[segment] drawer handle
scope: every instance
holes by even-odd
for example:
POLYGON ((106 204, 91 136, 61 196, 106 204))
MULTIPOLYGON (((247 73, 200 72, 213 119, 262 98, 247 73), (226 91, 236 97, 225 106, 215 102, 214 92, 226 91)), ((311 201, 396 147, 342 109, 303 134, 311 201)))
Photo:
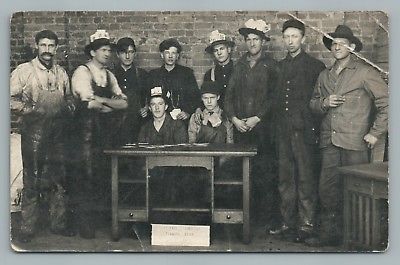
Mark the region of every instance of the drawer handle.
POLYGON ((228 219, 231 219, 231 217, 232 216, 228 215, 227 214, 226 219, 230 220, 228 219))
POLYGON ((133 213, 129 213, 129 216, 132 217, 135 215, 133 213))
POLYGON ((359 187, 361 185, 359 183, 355 183, 353 184, 355 187, 359 187))

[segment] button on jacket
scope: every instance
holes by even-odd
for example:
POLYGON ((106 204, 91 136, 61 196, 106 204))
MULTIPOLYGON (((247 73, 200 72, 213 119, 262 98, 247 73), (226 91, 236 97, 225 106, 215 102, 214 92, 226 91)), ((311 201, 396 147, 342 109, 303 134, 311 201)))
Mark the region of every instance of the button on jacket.
POLYGON ((221 93, 220 96, 219 103, 218 103, 221 108, 224 108, 224 97, 231 75, 233 71, 233 62, 231 59, 228 64, 222 66, 218 64, 217 64, 212 68, 207 71, 204 76, 204 81, 213 81, 217 82, 220 88, 221 93))
POLYGON ((363 138, 368 133, 377 137, 387 132, 388 124, 388 88, 386 84, 375 69, 358 60, 352 55, 351 59, 338 76, 335 73, 335 65, 323 71, 320 75, 316 84, 310 104, 311 109, 315 112, 323 115, 320 132, 320 147, 326 147, 331 143, 335 146, 350 150, 366 150, 367 146, 363 138), (341 105, 335 108, 329 108, 323 105, 323 100, 333 94, 340 95, 345 97, 345 102, 341 105))
POLYGON ((225 95, 224 108, 230 120, 235 116, 241 119, 256 116, 264 122, 265 115, 271 111, 272 93, 276 85, 278 73, 278 69, 276 61, 264 54, 258 59, 255 65, 251 68, 248 62, 247 53, 240 58, 235 66, 227 89, 225 95))
MULTIPOLYGON (((187 67, 179 65, 175 65, 175 67, 171 71, 167 71, 164 66, 159 67, 161 68, 154 69, 149 72, 149 84, 150 89, 156 86, 160 86, 167 91, 170 92, 172 106, 168 106, 170 111, 174 108, 179 108, 189 114, 192 114, 196 108, 201 106, 200 93, 193 71, 193 70, 187 67)), ((150 91, 147 93, 150 94, 150 91)))
POLYGON ((289 133, 294 130, 303 130, 306 143, 315 144, 317 140, 317 135, 318 123, 311 113, 309 106, 309 102, 311 98, 316 81, 321 71, 325 69, 325 65, 320 61, 309 55, 303 51, 293 58, 289 53, 279 64, 280 70, 280 76, 276 92, 274 93, 275 117, 279 133, 289 133))

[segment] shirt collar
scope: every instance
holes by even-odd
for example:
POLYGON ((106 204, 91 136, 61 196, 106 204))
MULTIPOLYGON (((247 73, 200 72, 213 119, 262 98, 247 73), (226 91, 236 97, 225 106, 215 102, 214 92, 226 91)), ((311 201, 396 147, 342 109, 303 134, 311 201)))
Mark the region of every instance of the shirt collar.
POLYGON ((300 52, 297 56, 293 57, 292 57, 288 51, 286 58, 288 61, 292 61, 299 60, 304 57, 305 53, 303 49, 302 48, 300 52))
MULTIPOLYGON (((350 59, 343 69, 347 68, 352 69, 356 68, 357 64, 357 59, 354 55, 350 55, 350 59)), ((328 67, 326 67, 330 70, 331 70, 337 65, 337 61, 335 61, 335 63, 328 67)))
POLYGON ((40 69, 41 70, 50 70, 54 71, 55 66, 54 62, 51 68, 49 69, 44 66, 40 61, 38 57, 35 57, 32 61, 32 62, 36 68, 40 69))

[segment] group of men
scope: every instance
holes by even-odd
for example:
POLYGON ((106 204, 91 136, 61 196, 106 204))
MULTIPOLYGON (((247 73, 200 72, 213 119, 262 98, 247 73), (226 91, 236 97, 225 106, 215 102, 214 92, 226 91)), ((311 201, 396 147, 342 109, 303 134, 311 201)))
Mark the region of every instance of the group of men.
POLYGON ((44 196, 49 198, 50 228, 53 233, 69 236, 75 235, 75 229, 67 225, 68 188, 64 154, 63 119, 70 116, 77 125, 74 149, 75 159, 80 162, 77 168, 80 201, 77 209, 79 234, 85 238, 95 238, 93 211, 97 195, 107 192, 106 185, 98 185, 108 177, 109 165, 101 151, 106 148, 136 142, 146 142, 151 144, 206 143, 239 143, 256 145, 259 153, 252 161, 252 203, 255 214, 262 212, 267 215, 267 232, 291 240, 305 242, 311 245, 340 245, 342 210, 341 180, 336 171, 337 166, 368 162, 368 151, 387 130, 388 94, 387 85, 373 68, 356 59, 352 52, 362 50, 362 43, 346 25, 339 25, 334 32, 323 37, 323 43, 336 60, 333 66, 326 68, 322 62, 306 53, 302 45, 306 40, 304 23, 291 19, 283 23, 282 34, 287 55, 280 63, 265 54, 264 44, 271 39, 268 33, 270 26, 265 21, 250 19, 238 31, 244 38, 247 52, 235 63, 230 59, 235 43, 217 30, 211 32, 206 52, 212 54, 216 63, 204 76, 203 84, 199 89, 192 69, 177 64, 182 48, 177 39, 168 39, 161 42, 159 49, 163 63, 161 67, 147 72, 134 64, 136 48, 134 40, 126 36, 113 45, 106 30, 96 30, 84 50, 91 60, 75 69, 70 83, 65 70, 54 62, 58 41, 57 34, 45 29, 36 35, 37 58, 18 66, 10 76, 11 108, 21 114, 22 151, 24 171, 23 182, 21 241, 28 242, 34 236, 40 200, 44 196), (115 48, 119 63, 112 72, 106 68, 115 48), (281 208, 278 212, 274 211, 276 204, 281 208), (321 164, 316 163, 321 154, 321 164))

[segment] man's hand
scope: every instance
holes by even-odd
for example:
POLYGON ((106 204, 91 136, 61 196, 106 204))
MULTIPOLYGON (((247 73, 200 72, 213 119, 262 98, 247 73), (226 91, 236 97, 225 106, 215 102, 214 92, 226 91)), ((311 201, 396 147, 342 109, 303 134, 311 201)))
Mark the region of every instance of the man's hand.
POLYGON ((88 109, 90 109, 101 110, 102 109, 104 105, 100 102, 96 100, 93 100, 89 101, 88 105, 88 109))
POLYGON ((199 109, 198 107, 193 115, 195 123, 200 125, 203 119, 204 119, 204 115, 200 108, 199 109))
POLYGON ((327 107, 334 108, 339 106, 345 102, 345 98, 344 96, 336 95, 330 95, 329 97, 325 98, 323 104, 327 107))
POLYGON ((232 119, 232 123, 234 124, 236 128, 239 132, 243 133, 249 130, 249 128, 247 124, 246 125, 246 121, 238 119, 237 117, 233 117, 232 119))
POLYGON ((182 111, 177 115, 177 119, 184 120, 188 119, 189 118, 189 114, 183 111, 182 111))
POLYGON ((373 149, 375 145, 378 139, 378 138, 370 134, 366 134, 368 135, 365 135, 363 139, 364 139, 364 141, 368 144, 368 148, 373 149))
POLYGON ((252 130, 261 120, 256 116, 255 116, 245 119, 246 124, 249 128, 249 130, 252 130))
POLYGON ((141 108, 139 111, 140 116, 143 118, 147 117, 148 113, 148 106, 144 106, 146 107, 141 108))

